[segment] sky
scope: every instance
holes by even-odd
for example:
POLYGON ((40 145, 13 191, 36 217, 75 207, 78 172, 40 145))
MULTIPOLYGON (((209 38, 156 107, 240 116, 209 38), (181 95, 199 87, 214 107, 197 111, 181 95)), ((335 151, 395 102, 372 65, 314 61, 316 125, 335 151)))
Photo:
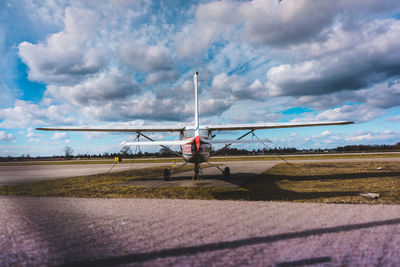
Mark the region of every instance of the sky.
MULTIPOLYGON (((29 154, 33 156, 61 155, 65 146, 73 147, 74 154, 118 152, 122 141, 133 139, 135 135, 121 134, 54 132, 37 132, 34 127, 67 125, 86 126, 111 125, 115 126, 154 125, 191 125, 193 121, 193 73, 199 72, 201 124, 326 121, 344 120, 355 121, 354 125, 267 130, 256 131, 258 137, 271 139, 270 147, 327 148, 358 144, 394 144, 400 141, 400 0, 349 0, 327 1, 303 0, 203 1, 166 1, 116 0, 104 1, 24 0, 18 1, 0 0, 0 156, 29 154)), ((179 136, 168 134, 151 134, 154 139, 176 140, 179 136)), ((217 138, 232 138, 240 136, 242 132, 220 133, 217 138)))

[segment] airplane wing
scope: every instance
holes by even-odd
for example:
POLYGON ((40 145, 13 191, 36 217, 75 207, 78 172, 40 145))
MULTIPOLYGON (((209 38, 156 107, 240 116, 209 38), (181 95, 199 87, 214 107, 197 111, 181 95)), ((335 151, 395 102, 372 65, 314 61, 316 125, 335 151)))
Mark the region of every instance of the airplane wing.
POLYGON ((295 123, 291 122, 275 123, 269 123, 247 124, 238 124, 216 125, 207 125, 206 128, 212 131, 218 131, 241 130, 245 130, 268 129, 285 128, 304 127, 321 126, 338 125, 342 125, 351 124, 354 122, 346 121, 335 121, 331 122, 313 122, 295 123))
POLYGON ((36 130, 51 131, 73 131, 96 132, 181 132, 186 128, 183 126, 142 126, 128 127, 130 126, 125 127, 103 126, 96 127, 86 126, 61 126, 57 127, 42 127, 36 128, 36 130))

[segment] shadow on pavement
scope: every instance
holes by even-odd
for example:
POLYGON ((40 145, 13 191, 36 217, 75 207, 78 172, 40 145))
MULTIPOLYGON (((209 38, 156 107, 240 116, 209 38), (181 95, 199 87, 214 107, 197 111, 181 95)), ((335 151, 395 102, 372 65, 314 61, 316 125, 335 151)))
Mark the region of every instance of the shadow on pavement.
POLYGON ((252 181, 257 175, 256 173, 232 173, 230 178, 225 178, 221 175, 204 175, 199 179, 192 179, 192 177, 187 175, 183 176, 175 175, 177 176, 171 176, 168 181, 164 181, 162 177, 149 178, 145 178, 135 179, 125 183, 119 184, 114 185, 117 186, 133 186, 156 187, 169 187, 173 186, 177 187, 181 186, 185 187, 190 186, 209 187, 228 188, 232 188, 239 187, 252 181))
POLYGON ((400 218, 387 220, 347 225, 342 225, 333 227, 313 229, 296 232, 249 238, 223 242, 205 244, 203 245, 173 248, 157 251, 120 256, 88 261, 75 262, 70 266, 105 266, 125 264, 139 262, 143 262, 154 259, 171 257, 184 256, 227 249, 233 249, 245 246, 263 244, 298 238, 306 238, 312 236, 351 231, 369 228, 383 226, 400 224, 400 218))

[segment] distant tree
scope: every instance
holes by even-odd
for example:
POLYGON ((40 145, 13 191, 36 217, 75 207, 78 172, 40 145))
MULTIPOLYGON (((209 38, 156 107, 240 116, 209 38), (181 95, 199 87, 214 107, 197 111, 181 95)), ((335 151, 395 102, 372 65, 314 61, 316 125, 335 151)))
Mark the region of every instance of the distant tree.
POLYGON ((128 146, 123 146, 120 151, 120 154, 125 157, 126 157, 132 153, 131 150, 132 149, 128 146))
POLYGON ((69 159, 72 157, 73 149, 71 147, 67 146, 65 146, 64 149, 65 156, 68 160, 69 159))
POLYGON ((166 157, 168 156, 172 156, 173 154, 166 148, 162 147, 159 151, 160 156, 166 157))

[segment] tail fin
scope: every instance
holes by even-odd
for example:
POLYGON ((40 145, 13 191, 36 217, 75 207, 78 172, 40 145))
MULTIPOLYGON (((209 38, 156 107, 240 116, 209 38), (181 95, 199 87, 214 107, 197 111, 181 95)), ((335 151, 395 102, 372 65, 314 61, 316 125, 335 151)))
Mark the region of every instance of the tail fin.
POLYGON ((198 72, 196 72, 193 77, 195 93, 195 101, 194 106, 195 117, 194 126, 194 134, 195 136, 199 136, 199 116, 198 99, 198 72))

